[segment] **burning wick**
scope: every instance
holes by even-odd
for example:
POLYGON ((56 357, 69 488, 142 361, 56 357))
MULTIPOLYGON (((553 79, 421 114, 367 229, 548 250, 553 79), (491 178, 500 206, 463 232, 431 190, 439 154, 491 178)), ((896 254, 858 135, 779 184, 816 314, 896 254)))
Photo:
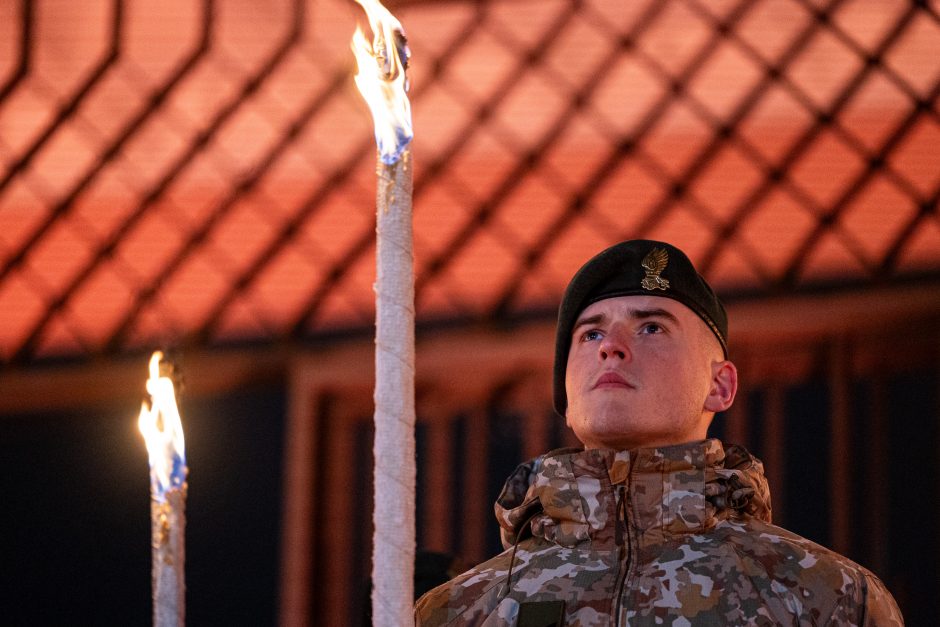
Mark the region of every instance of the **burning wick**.
POLYGON ((185 624, 185 585, 184 570, 185 548, 184 544, 186 483, 187 471, 184 440, 180 416, 176 401, 173 380, 168 376, 173 370, 172 364, 163 360, 163 352, 157 351, 152 355, 149 366, 150 377, 145 384, 150 399, 142 404, 138 425, 145 440, 149 456, 151 495, 151 524, 153 624, 159 627, 181 626, 185 624))
POLYGON ((367 13, 374 38, 371 45, 358 27, 351 43, 359 67, 355 80, 373 116, 378 153, 377 163, 376 326, 376 354, 374 473, 375 485, 372 611, 373 625, 395 627, 413 623, 413 576, 415 545, 414 337, 414 297, 412 215, 412 166, 409 145, 413 136, 406 70, 409 55, 402 24, 376 0, 357 0, 367 13))

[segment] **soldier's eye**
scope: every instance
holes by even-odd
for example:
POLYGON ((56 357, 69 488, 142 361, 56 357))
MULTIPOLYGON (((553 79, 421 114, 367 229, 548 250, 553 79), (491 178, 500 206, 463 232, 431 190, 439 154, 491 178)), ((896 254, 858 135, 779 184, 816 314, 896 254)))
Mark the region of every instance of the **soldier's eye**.
POLYGON ((598 340, 602 337, 600 332, 596 330, 589 330, 582 335, 582 341, 593 341, 598 340))

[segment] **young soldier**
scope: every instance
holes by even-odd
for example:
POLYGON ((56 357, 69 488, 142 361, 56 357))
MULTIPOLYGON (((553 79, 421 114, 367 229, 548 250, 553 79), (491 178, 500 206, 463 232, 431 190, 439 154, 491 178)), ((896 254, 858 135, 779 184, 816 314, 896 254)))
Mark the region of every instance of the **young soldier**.
POLYGON ((893 598, 874 574, 839 554, 771 524, 769 491, 761 463, 742 448, 705 437, 714 414, 730 408, 737 390, 737 370, 727 358, 727 317, 721 303, 681 250, 662 242, 638 240, 617 244, 589 260, 573 278, 565 293, 558 317, 554 373, 554 406, 586 448, 555 451, 519 467, 509 479, 495 506, 506 551, 425 595, 415 607, 418 625, 823 625, 903 625, 903 620, 893 598))

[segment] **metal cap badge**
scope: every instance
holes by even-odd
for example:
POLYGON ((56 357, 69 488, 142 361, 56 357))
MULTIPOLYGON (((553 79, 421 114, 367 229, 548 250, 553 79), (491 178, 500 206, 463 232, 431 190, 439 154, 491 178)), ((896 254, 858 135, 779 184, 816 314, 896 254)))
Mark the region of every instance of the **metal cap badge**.
POLYGON ((670 285, 668 280, 660 277, 668 262, 668 252, 662 248, 655 248, 646 255, 641 263, 646 272, 645 278, 641 281, 641 285, 644 289, 651 290, 666 290, 670 285))

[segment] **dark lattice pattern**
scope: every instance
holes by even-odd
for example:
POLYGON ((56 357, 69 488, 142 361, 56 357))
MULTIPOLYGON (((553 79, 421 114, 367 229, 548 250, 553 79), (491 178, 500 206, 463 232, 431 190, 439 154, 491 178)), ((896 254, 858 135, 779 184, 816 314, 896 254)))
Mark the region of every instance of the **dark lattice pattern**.
MULTIPOLYGON (((666 238, 685 248, 719 289, 763 294, 803 288, 820 282, 877 282, 940 272, 940 111, 940 17, 936 3, 856 0, 689 0, 620 2, 613 0, 530 0, 514 2, 390 2, 406 26, 414 55, 416 288, 420 320, 508 318, 552 308, 572 271, 595 250, 624 237, 666 238)), ((372 124, 352 85, 348 43, 359 9, 344 1, 304 2, 90 0, 35 3, 21 0, 0 6, 0 351, 7 364, 49 356, 110 354, 158 343, 190 345, 297 338, 371 326, 374 236, 372 124)))

